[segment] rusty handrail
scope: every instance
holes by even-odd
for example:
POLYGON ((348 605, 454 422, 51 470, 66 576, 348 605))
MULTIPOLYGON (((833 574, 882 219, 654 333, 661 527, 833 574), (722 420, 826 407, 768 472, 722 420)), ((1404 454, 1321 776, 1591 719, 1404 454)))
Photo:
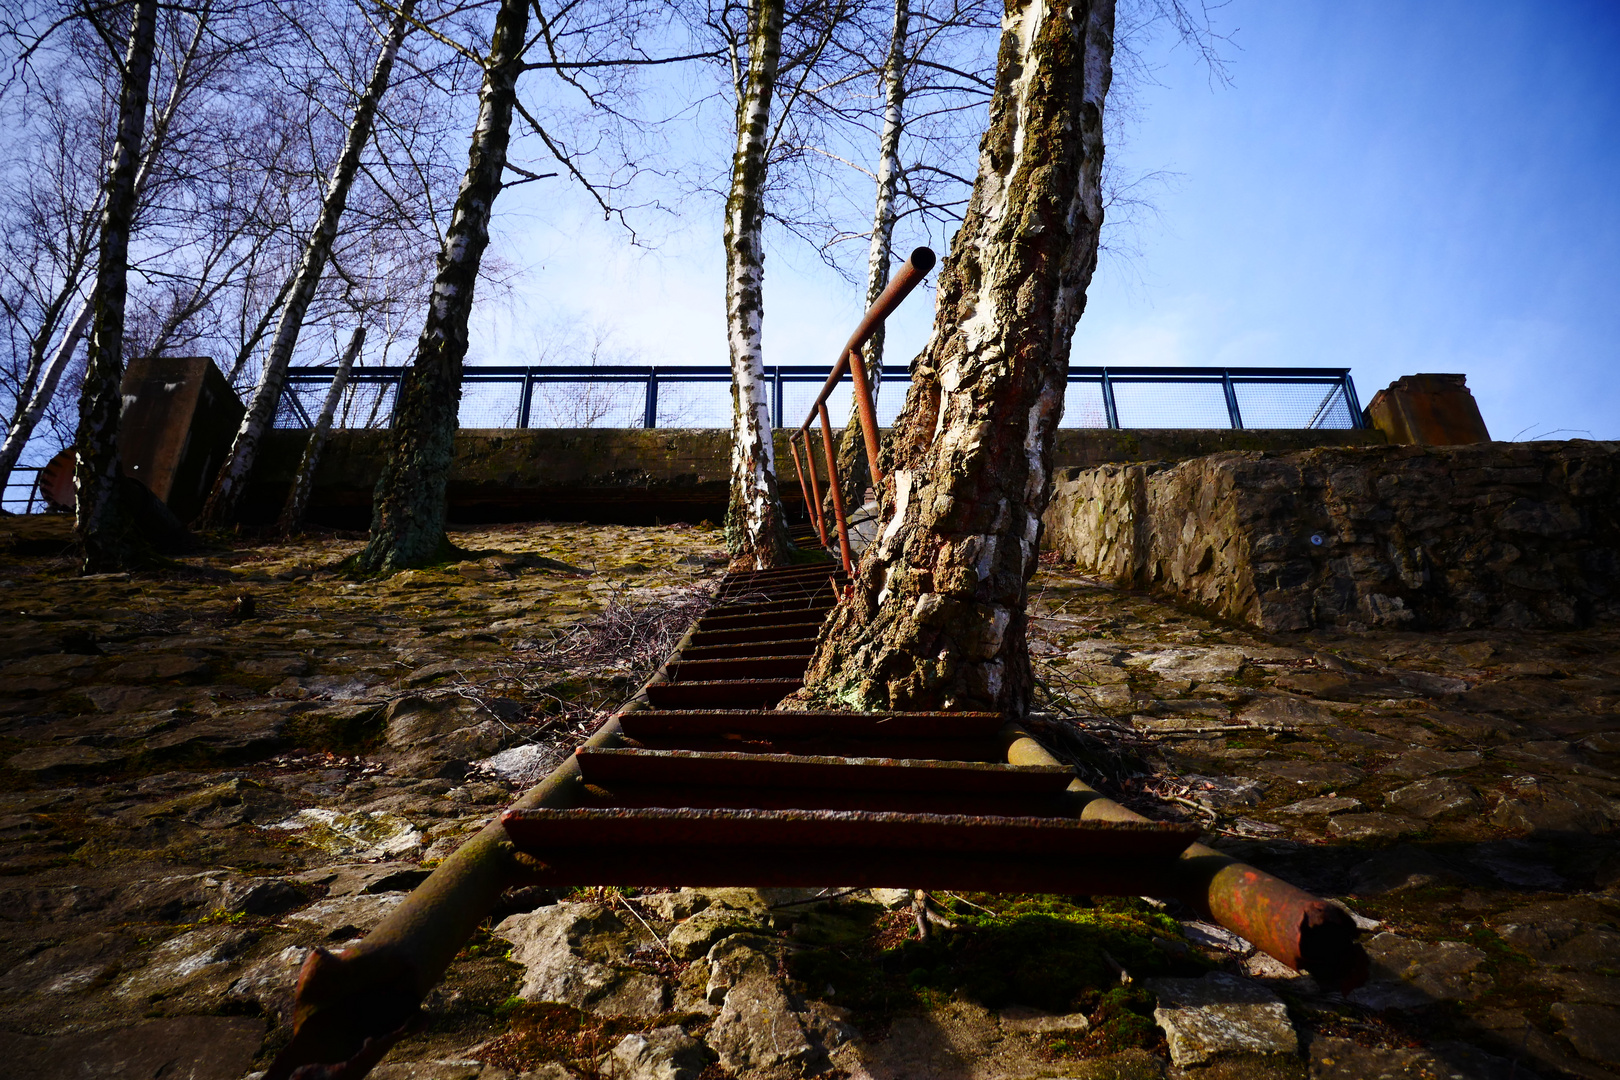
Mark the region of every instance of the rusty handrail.
POLYGON ((874 484, 880 484, 882 477, 878 462, 879 439, 874 404, 861 350, 872 334, 920 283, 937 262, 934 252, 925 246, 914 249, 907 261, 891 278, 885 289, 865 314, 841 352, 803 424, 789 433, 788 445, 798 471, 802 490, 805 485, 805 468, 809 468, 809 490, 804 493, 823 548, 829 545, 809 438, 810 425, 820 419, 825 447, 832 499, 844 572, 853 574, 851 550, 848 539, 848 522, 832 448, 826 401, 848 370, 851 377, 868 463, 874 484), (796 441, 804 438, 806 462, 800 462, 796 441))

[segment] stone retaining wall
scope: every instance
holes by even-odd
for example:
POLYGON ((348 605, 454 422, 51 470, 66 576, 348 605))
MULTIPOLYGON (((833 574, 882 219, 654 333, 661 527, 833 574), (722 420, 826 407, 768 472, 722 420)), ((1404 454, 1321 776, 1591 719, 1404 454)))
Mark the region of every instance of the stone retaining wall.
MULTIPOLYGON (((558 520, 648 524, 658 521, 721 519, 726 510, 730 457, 730 432, 716 429, 463 429, 456 434, 454 463, 448 489, 452 518, 458 522, 558 520)), ((1384 435, 1374 430, 1128 430, 1062 429, 1054 450, 1057 466, 1086 467, 1116 461, 1179 460, 1226 450, 1291 450, 1317 446, 1383 443, 1384 435)), ((364 528, 369 521, 372 492, 387 452, 387 432, 378 430, 334 430, 322 457, 310 503, 309 519, 322 524, 364 528)), ((272 522, 286 498, 307 439, 307 432, 280 429, 267 435, 247 494, 244 519, 272 522)), ((774 432, 783 499, 792 504, 802 498, 783 429, 774 432)))
POLYGON ((1173 598, 1210 612, 1272 630, 1393 628, 1424 629, 1570 627, 1620 617, 1620 442, 1491 443, 1449 447, 1392 446, 1214 454, 1180 463, 1115 464, 1060 472, 1046 520, 1046 545, 1099 577, 1173 598))

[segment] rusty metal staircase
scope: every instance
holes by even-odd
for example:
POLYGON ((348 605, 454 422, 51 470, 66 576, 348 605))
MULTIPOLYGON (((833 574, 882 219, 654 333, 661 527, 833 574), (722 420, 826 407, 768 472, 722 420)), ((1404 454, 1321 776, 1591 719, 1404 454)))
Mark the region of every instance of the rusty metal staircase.
POLYGON ((716 604, 696 624, 637 706, 620 714, 609 738, 577 750, 567 807, 512 810, 502 817, 506 834, 531 860, 530 879, 541 884, 880 886, 1017 891, 1101 892, 1128 878, 1135 888, 1157 863, 1168 867, 1197 836, 1198 828, 1168 822, 1082 820, 1069 794, 1073 770, 1056 764, 1008 764, 1003 717, 993 713, 878 713, 774 711, 776 704, 799 687, 820 626, 844 578, 824 565, 731 575, 722 581, 716 604))

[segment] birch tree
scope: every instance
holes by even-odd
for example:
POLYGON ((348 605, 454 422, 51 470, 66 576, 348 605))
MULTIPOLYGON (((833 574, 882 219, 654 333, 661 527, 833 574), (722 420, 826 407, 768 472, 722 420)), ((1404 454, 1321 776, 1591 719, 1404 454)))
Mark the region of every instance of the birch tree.
POLYGON ((1114 0, 1016 0, 1005 9, 989 129, 981 144, 978 175, 962 226, 941 271, 933 333, 914 370, 912 386, 891 439, 892 469, 884 474, 886 521, 858 571, 850 597, 839 605, 812 661, 798 700, 863 709, 988 709, 1017 715, 1028 709, 1031 682, 1026 633, 1027 586, 1036 564, 1050 481, 1053 438, 1063 407, 1070 342, 1095 267, 1102 216, 1103 121, 1113 53, 1114 0))
POLYGON ((529 0, 500 0, 489 53, 483 64, 483 79, 468 166, 445 239, 416 356, 399 387, 389 454, 376 488, 369 544, 355 559, 359 569, 389 572, 431 561, 445 545, 446 486, 451 465, 460 398, 462 367, 468 344, 468 324, 479 267, 489 242, 490 213, 502 186, 529 13, 529 0))
POLYGON ((727 547, 734 560, 762 569, 786 562, 788 543, 776 481, 769 394, 765 381, 762 346, 764 189, 771 108, 781 53, 784 0, 750 0, 746 69, 739 81, 736 115, 737 140, 732 162, 731 183, 725 209, 726 299, 729 356, 732 369, 733 422, 730 491, 726 528, 727 547))
MULTIPOLYGON (((39 275, 40 260, 53 265, 36 288, 41 313, 33 324, 22 311, 7 309, 8 327, 13 334, 28 325, 27 364, 13 392, 13 411, 0 452, 0 485, 2 489, 55 397, 60 382, 90 325, 93 313, 92 298, 82 290, 85 275, 93 269, 105 185, 96 183, 91 191, 81 192, 77 164, 85 147, 71 143, 75 138, 98 146, 91 120, 69 90, 58 87, 45 96, 43 125, 47 135, 43 163, 47 166, 43 191, 31 189, 42 174, 35 172, 24 180, 30 187, 25 197, 35 208, 23 228, 34 240, 32 261, 25 250, 12 251, 8 273, 39 275)), ((148 194, 156 161, 166 152, 177 114, 197 85, 197 69, 210 13, 206 6, 196 12, 193 25, 173 66, 168 93, 154 114, 140 152, 133 187, 136 210, 148 194)))
POLYGON ((348 345, 341 356, 319 414, 313 426, 278 523, 278 530, 284 536, 291 536, 300 531, 318 467, 337 409, 343 398, 351 370, 365 342, 366 328, 363 324, 355 328, 348 345))
POLYGON ((123 368, 123 340, 130 229, 135 208, 137 161, 143 137, 157 16, 157 0, 135 0, 121 80, 119 118, 104 201, 87 372, 81 392, 75 473, 76 507, 76 536, 83 548, 84 573, 122 570, 133 554, 132 543, 119 491, 121 477, 117 442, 123 368))
POLYGON ((365 147, 371 137, 374 119, 404 38, 410 29, 415 0, 403 0, 379 53, 372 74, 357 103, 343 150, 331 176, 317 221, 305 245, 302 261, 281 309, 279 325, 230 452, 215 481, 201 516, 201 524, 219 526, 233 519, 256 458, 260 440, 272 424, 305 316, 327 263, 365 147))
MULTIPOLYGON (((900 146, 904 123, 910 5, 909 0, 894 0, 890 35, 880 74, 883 108, 875 175, 875 198, 867 260, 866 287, 866 307, 873 305, 888 283, 894 230, 897 218, 896 194, 901 175, 900 146)), ((838 451, 838 479, 846 507, 860 507, 872 475, 859 425, 859 402, 852 400, 849 418, 840 439, 838 451)), ((881 387, 885 330, 881 323, 868 339, 864 352, 870 391, 875 400, 881 387)), ((829 489, 827 511, 831 509, 832 494, 829 489)))

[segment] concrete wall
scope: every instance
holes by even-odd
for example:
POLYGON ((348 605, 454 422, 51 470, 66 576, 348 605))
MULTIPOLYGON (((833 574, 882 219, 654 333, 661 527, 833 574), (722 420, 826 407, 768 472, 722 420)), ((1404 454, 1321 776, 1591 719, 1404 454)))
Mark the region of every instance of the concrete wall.
POLYGON ((1620 442, 1489 443, 1447 447, 1396 446, 1215 454, 1179 463, 1112 464, 1060 473, 1046 521, 1046 544, 1093 574, 1267 629, 1402 627, 1413 629, 1571 627, 1620 617, 1620 442))
MULTIPOLYGON (((730 447, 729 432, 709 429, 504 429, 460 431, 449 489, 453 519, 465 522, 500 520, 586 520, 628 523, 721 518, 725 511, 730 447)), ((1059 432, 1055 459, 1062 466, 1090 466, 1109 462, 1183 459, 1225 450, 1283 450, 1317 446, 1383 443, 1377 431, 1069 430, 1059 432)), ((372 492, 387 448, 386 431, 334 431, 325 448, 310 505, 310 521, 357 528, 367 522, 372 492)), ((273 521, 293 478, 307 435, 300 431, 275 431, 266 438, 248 495, 247 520, 273 521)), ((781 431, 775 441, 785 500, 792 504, 800 500, 798 480, 781 431)))

